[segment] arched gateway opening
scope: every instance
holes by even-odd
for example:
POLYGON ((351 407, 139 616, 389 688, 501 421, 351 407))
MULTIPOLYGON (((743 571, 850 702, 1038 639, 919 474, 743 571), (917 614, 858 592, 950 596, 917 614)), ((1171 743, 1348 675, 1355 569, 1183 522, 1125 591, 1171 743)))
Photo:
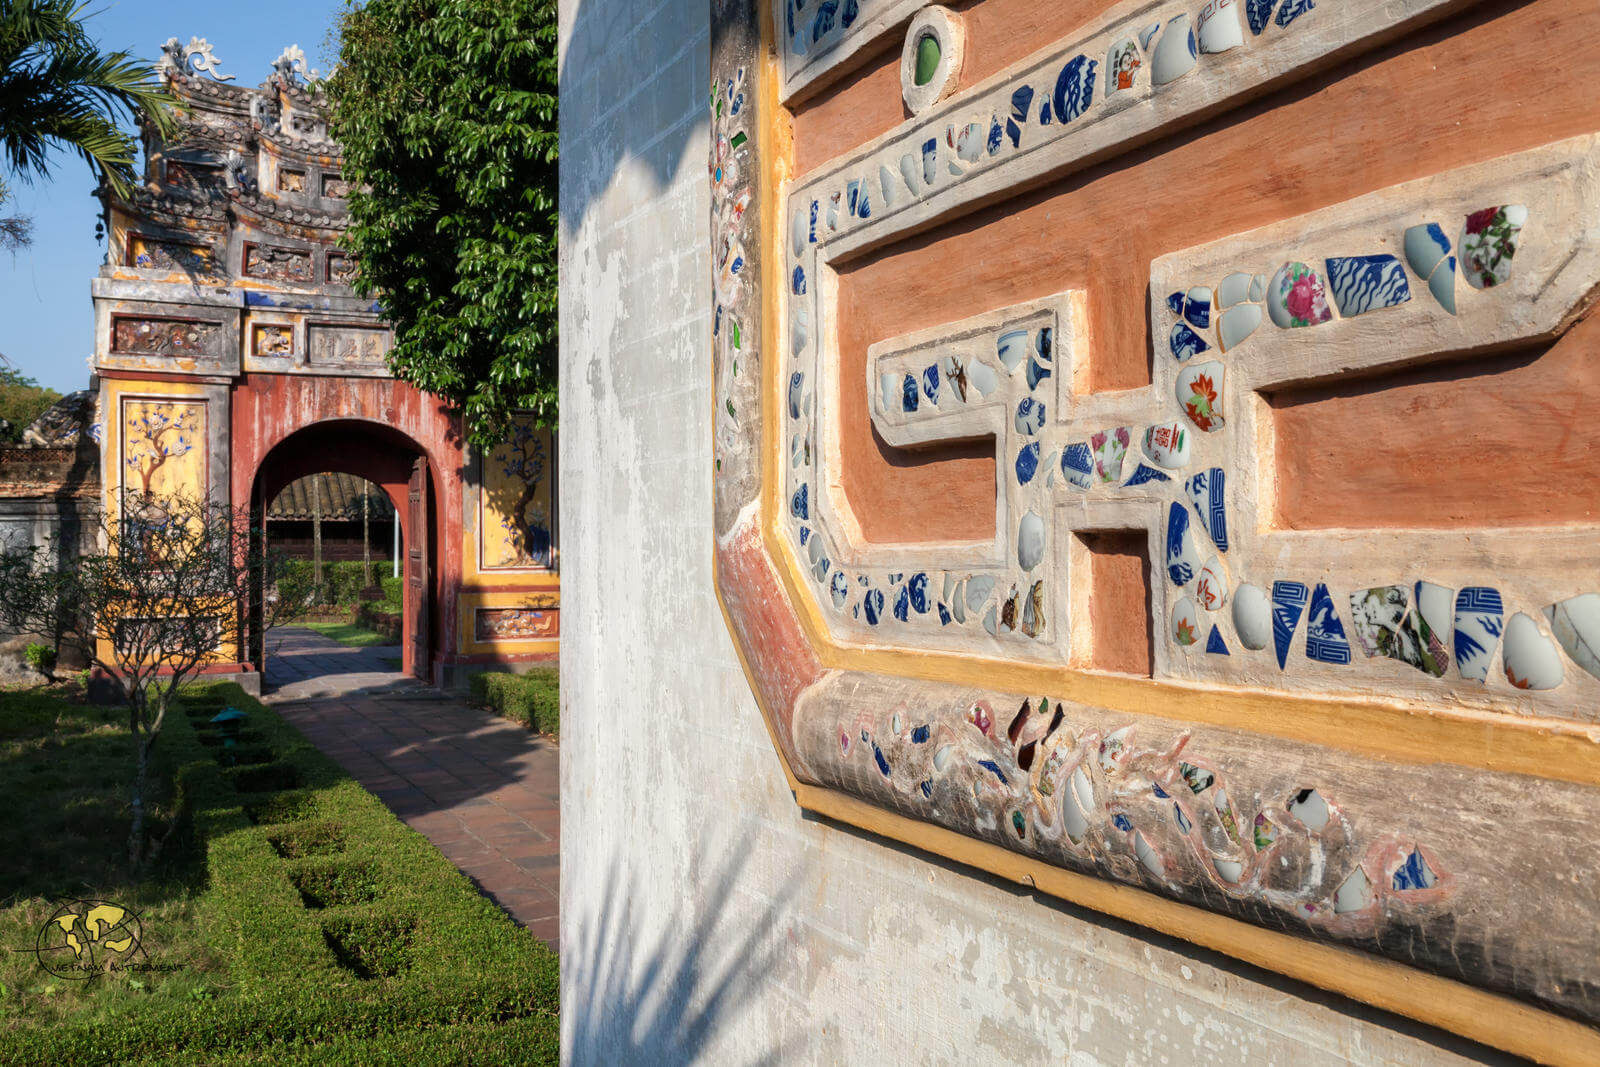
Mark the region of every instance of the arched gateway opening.
MULTIPOLYGON (((402 627, 402 670, 413 677, 429 681, 439 647, 436 607, 442 600, 437 562, 443 535, 437 503, 440 492, 427 452, 417 441, 391 426, 360 419, 330 419, 293 432, 270 448, 257 467, 249 499, 253 516, 264 516, 272 503, 290 484, 309 475, 331 473, 351 475, 376 485, 390 500, 398 523, 403 594, 402 627)), ((256 610, 252 610, 250 637, 254 660, 265 669, 268 650, 256 610)))

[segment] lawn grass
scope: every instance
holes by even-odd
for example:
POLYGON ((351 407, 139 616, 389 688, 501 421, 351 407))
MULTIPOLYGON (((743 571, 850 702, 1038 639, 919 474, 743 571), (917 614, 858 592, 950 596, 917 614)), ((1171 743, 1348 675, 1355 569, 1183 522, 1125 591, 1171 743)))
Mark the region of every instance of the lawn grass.
POLYGON ((307 621, 293 624, 310 629, 343 645, 351 647, 367 647, 399 644, 396 640, 356 624, 307 621))
POLYGON ((0 693, 0 798, 15 815, 0 824, 0 948, 30 945, 58 896, 112 900, 138 913, 148 959, 164 969, 139 975, 114 972, 87 982, 52 981, 30 953, 5 953, 0 974, 0 1063, 358 1063, 555 1062, 557 1055, 557 966, 554 954, 483 897, 425 838, 408 828, 279 717, 229 683, 186 691, 159 739, 157 822, 178 827, 154 876, 134 885, 122 872, 131 745, 116 713, 72 703, 62 692, 0 693), (247 712, 243 734, 231 748, 208 719, 226 704, 247 712))

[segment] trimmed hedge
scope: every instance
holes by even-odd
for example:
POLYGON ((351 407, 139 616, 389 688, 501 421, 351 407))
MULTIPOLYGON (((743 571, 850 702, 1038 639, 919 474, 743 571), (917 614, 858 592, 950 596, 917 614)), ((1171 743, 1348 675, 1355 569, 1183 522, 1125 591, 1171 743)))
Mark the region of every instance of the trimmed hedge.
MULTIPOLYGON (((358 561, 325 561, 323 565, 323 582, 321 588, 315 591, 313 600, 316 605, 353 605, 359 602, 366 585, 363 581, 363 565, 358 561)), ((374 559, 371 567, 375 585, 382 586, 385 602, 392 603, 398 611, 403 591, 403 578, 392 577, 392 561, 374 559)), ((309 587, 314 570, 314 561, 303 559, 285 560, 285 573, 297 584, 303 583, 309 587)))
POLYGON ((226 960, 228 989, 215 1000, 162 1006, 102 1021, 0 1031, 0 1061, 7 1064, 252 1063, 458 1062, 464 1050, 501 1062, 557 1062, 558 967, 555 955, 488 900, 422 836, 405 825, 283 720, 230 682, 184 693, 188 707, 214 707, 218 698, 247 712, 250 730, 277 754, 277 762, 244 768, 223 768, 218 748, 204 745, 189 715, 169 715, 160 743, 175 768, 179 794, 206 866, 206 888, 196 899, 194 920, 226 960), (263 786, 262 771, 297 788, 249 793, 234 788, 237 780, 263 786))
POLYGON ((530 729, 559 738, 560 720, 559 672, 554 668, 537 668, 525 674, 486 672, 472 676, 470 686, 472 700, 506 717, 527 725, 530 729))

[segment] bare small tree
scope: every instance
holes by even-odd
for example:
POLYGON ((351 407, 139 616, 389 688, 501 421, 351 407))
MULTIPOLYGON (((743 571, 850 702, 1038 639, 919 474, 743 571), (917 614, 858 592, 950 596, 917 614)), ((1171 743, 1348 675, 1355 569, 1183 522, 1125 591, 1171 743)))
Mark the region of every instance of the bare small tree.
POLYGON ((146 797, 151 756, 176 690, 230 650, 243 659, 246 609, 255 590, 262 608, 261 627, 270 629, 305 595, 285 588, 289 580, 282 553, 264 549, 265 538, 250 526, 247 513, 207 500, 181 496, 162 497, 137 491, 125 496, 121 513, 99 512, 94 550, 77 551, 77 545, 11 548, 0 553, 0 622, 18 632, 58 634, 81 648, 86 659, 116 686, 126 707, 136 753, 128 859, 135 870, 153 861, 166 840, 146 841, 146 797))

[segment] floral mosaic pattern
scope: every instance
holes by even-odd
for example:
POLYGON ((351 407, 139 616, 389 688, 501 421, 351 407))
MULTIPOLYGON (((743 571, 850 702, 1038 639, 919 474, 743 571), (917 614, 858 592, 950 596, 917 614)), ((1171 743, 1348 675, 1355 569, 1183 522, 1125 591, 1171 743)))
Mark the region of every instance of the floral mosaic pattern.
POLYGON ((1527 218, 1527 209, 1521 204, 1486 208, 1474 212, 1466 218, 1459 243, 1462 275, 1473 288, 1486 289, 1502 284, 1509 278, 1512 260, 1516 252, 1522 228, 1527 218))

